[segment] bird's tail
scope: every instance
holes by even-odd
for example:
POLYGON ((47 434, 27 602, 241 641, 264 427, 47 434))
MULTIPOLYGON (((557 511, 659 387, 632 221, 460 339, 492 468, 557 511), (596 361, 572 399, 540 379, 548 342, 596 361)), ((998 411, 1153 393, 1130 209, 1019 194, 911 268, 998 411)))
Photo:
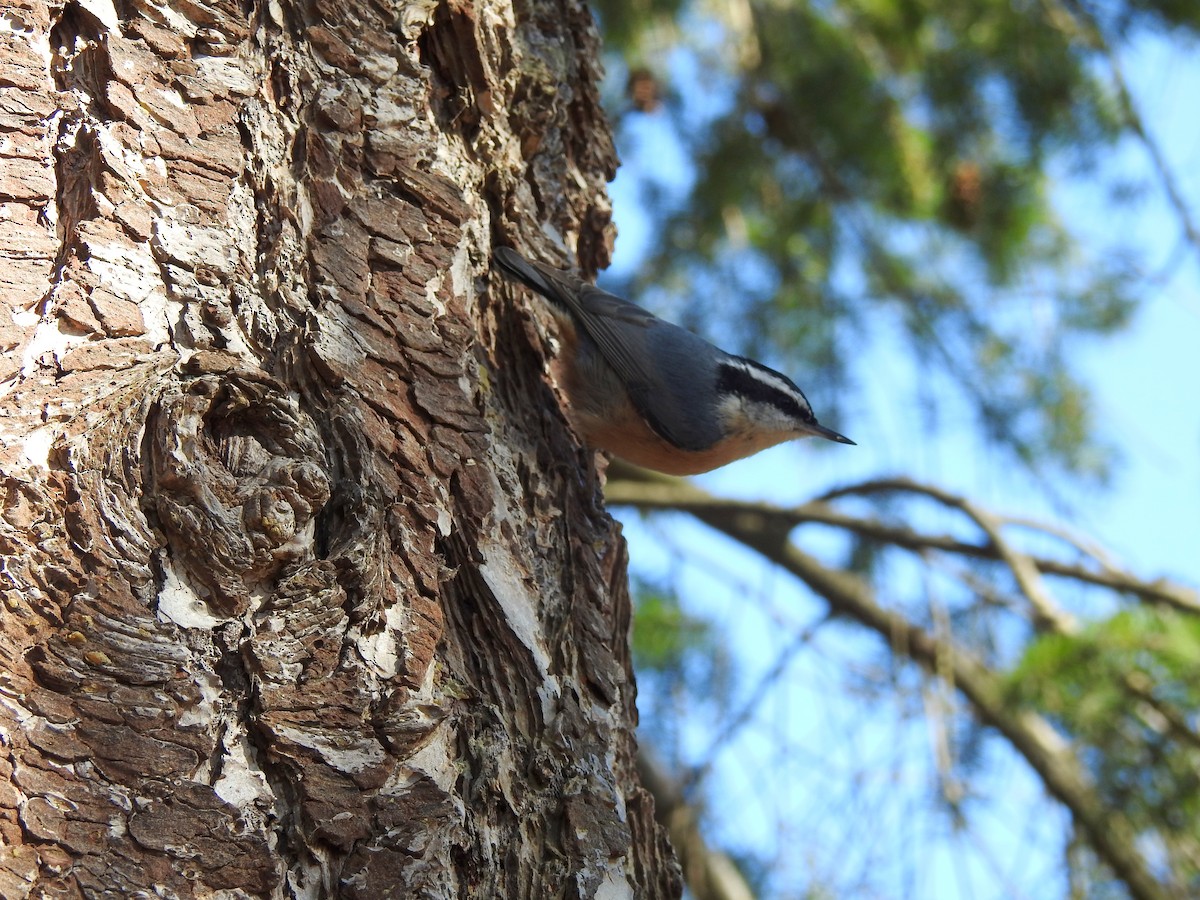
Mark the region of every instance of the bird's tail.
POLYGON ((553 302, 569 309, 573 307, 574 296, 583 285, 582 281, 568 273, 527 260, 514 250, 507 247, 497 247, 494 251, 493 260, 506 275, 520 282, 553 302))

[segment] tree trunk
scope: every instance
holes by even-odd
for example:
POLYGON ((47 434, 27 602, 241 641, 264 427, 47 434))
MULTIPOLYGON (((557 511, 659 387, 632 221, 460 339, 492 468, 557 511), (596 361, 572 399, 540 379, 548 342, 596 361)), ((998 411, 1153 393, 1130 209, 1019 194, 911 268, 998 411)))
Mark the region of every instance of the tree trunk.
POLYGON ((588 10, 575 0, 526 6, 413 4, 74 0, 65 6, 17 0, 0 13, 0 286, 3 627, 0 633, 0 897, 659 897, 679 894, 678 872, 635 771, 624 544, 600 504, 588 457, 572 440, 545 378, 540 321, 486 275, 493 240, 546 249, 552 233, 594 267, 612 237, 603 185, 616 161, 596 94, 598 44, 588 10))

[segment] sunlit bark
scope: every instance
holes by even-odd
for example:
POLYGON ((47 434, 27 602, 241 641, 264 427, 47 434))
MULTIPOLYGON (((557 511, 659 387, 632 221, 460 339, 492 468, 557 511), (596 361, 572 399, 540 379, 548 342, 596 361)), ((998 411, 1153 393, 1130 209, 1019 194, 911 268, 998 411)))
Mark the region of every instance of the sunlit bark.
POLYGON ((550 228, 594 265, 612 237, 603 185, 615 161, 595 92, 597 42, 588 12, 575 1, 531 7, 338 4, 16 2, 0 15, 0 337, 3 347, 3 627, 0 633, 0 896, 80 896, 443 897, 676 896, 679 875, 636 773, 624 550, 542 376, 541 343, 532 319, 485 279, 493 238, 532 242, 550 228))

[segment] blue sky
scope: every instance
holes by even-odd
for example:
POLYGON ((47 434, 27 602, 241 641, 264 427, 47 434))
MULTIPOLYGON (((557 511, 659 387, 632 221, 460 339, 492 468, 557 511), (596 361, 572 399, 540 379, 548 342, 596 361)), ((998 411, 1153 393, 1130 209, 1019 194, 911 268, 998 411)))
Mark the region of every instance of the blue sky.
MULTIPOLYGON (((1108 489, 1070 489, 1064 510, 1010 468, 1004 453, 983 449, 965 410, 932 435, 919 432, 914 411, 895 400, 916 374, 897 357, 880 359, 885 376, 865 386, 861 401, 839 425, 859 447, 785 445, 697 480, 718 495, 797 503, 830 487, 882 475, 905 474, 964 494, 997 512, 1049 518, 1097 539, 1136 574, 1200 583, 1200 250, 1187 248, 1142 149, 1131 142, 1116 149, 1103 170, 1140 181, 1150 188, 1139 204, 1114 208, 1099 189, 1104 179, 1080 180, 1063 171, 1052 191, 1062 218, 1096 247, 1133 246, 1144 249, 1150 272, 1165 274, 1149 290, 1130 330, 1079 349, 1076 360, 1095 388, 1101 432, 1123 451, 1108 489)), ((1066 822, 1019 761, 992 748, 983 763, 969 831, 956 831, 928 807, 933 739, 921 716, 911 717, 893 697, 846 696, 846 673, 880 660, 878 643, 844 626, 824 626, 794 659, 749 722, 717 757, 711 787, 716 836, 733 846, 773 854, 779 886, 828 872, 831 885, 852 864, 875 870, 878 879, 849 895, 922 898, 1056 897, 1066 894, 1058 853, 1066 822), (876 827, 899 837, 885 858, 872 859, 855 829, 874 816, 876 827)), ((781 574, 680 516, 645 520, 624 514, 635 573, 676 583, 687 607, 711 619, 739 662, 737 697, 744 702, 799 633, 821 621, 825 606, 781 574)), ((1200 86, 1200 60, 1186 49, 1152 38, 1138 41, 1123 58, 1131 88, 1186 195, 1200 216, 1200 118, 1195 112, 1200 86)), ((629 181, 619 174, 611 192, 620 233, 614 265, 618 272, 637 265, 646 234, 629 181)), ((633 130, 680 184, 686 177, 686 160, 665 136, 668 125, 646 117, 633 130)), ((711 744, 711 720, 683 731, 690 759, 705 759, 711 744)), ((956 703, 915 682, 909 686, 928 703, 956 703)), ((879 353, 888 354, 887 322, 880 322, 879 353)))
MULTIPOLYGON (((1131 238, 1146 248, 1154 273, 1167 268, 1169 279, 1150 293, 1131 331, 1082 355, 1081 361, 1096 387, 1105 428, 1125 450, 1126 461, 1109 496, 1098 496, 1081 511, 1080 526, 1096 534, 1144 572, 1170 574, 1200 585, 1200 277, 1199 248, 1181 249, 1180 233, 1160 190, 1155 192, 1142 209, 1116 217, 1105 211, 1088 184, 1068 184, 1059 191, 1063 214, 1100 238, 1131 238)), ((1195 114, 1200 81, 1200 62, 1193 51, 1154 40, 1141 40, 1126 58, 1127 74, 1151 132, 1163 150, 1190 203, 1194 216, 1200 216, 1200 118, 1195 114)), ((1139 147, 1126 147, 1111 165, 1144 172, 1147 162, 1139 147)))

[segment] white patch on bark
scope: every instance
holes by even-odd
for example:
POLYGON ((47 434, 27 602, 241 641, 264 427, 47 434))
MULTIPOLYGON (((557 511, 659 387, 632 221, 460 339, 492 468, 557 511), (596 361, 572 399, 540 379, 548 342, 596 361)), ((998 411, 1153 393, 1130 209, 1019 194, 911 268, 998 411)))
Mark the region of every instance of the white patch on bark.
MULTIPOLYGON (((48 468, 48 458, 50 450, 57 433, 55 429, 48 427, 33 429, 21 443, 23 459, 27 461, 30 468, 38 466, 48 468)), ((5 435, 5 443, 8 443, 7 439, 8 435, 5 435)))
MULTIPOLYGON (((393 91, 384 91, 369 98, 369 109, 373 127, 384 134, 386 140, 386 133, 401 130, 416 120, 417 112, 410 96, 393 91)), ((422 224, 414 237, 424 237, 430 235, 428 228, 422 224)))
POLYGON ((182 628, 191 628, 212 629, 222 624, 225 620, 213 615, 208 605, 187 582, 181 579, 171 558, 163 558, 164 584, 158 596, 157 616, 160 620, 172 622, 182 628))
POLYGON ((260 767, 255 763, 248 749, 244 731, 240 727, 227 733, 223 737, 224 751, 221 767, 221 776, 213 785, 214 792, 224 800, 240 810, 252 805, 269 809, 274 806, 275 798, 260 767))
POLYGON ((625 873, 624 866, 619 863, 608 870, 605 879, 598 887, 594 896, 595 900, 631 900, 634 896, 633 889, 625 873))
POLYGON ((215 85, 220 85, 223 91, 235 96, 253 96, 259 89, 258 84, 248 71, 244 62, 238 57, 199 56, 192 57, 191 62, 198 68, 201 78, 215 85))
POLYGON ((193 677, 193 681, 199 690, 201 695, 199 702, 182 710, 177 720, 177 724, 181 727, 188 727, 198 725, 210 725, 216 717, 216 702, 219 698, 221 693, 221 683, 215 674, 206 670, 197 670, 193 677))
POLYGON ((373 634, 358 634, 355 641, 360 656, 363 660, 378 677, 385 679, 392 677, 399 670, 400 656, 398 648, 398 636, 403 633, 404 619, 404 610, 401 603, 390 605, 384 614, 385 628, 373 634))
MULTIPOLYGON (((23 730, 27 731, 32 727, 33 713, 19 702, 19 693, 12 691, 7 675, 0 673, 0 706, 10 712, 11 716, 10 721, 18 725, 23 730)), ((0 724, 0 745, 11 747, 11 737, 9 729, 0 724)))
MULTIPOLYGON (((317 330, 315 351, 320 358, 336 362, 339 367, 346 371, 353 371, 361 366, 368 357, 356 334, 356 324, 340 305, 330 304, 321 313, 319 330, 317 330)), ((381 384, 373 387, 381 392, 390 389, 388 385, 381 384)))
MULTIPOLYGON (((318 854, 327 859, 328 852, 319 848, 308 848, 308 853, 294 855, 293 867, 286 873, 289 891, 287 896, 296 900, 318 900, 324 895, 320 864, 309 862, 310 854, 318 854)), ((244 895, 238 894, 236 900, 244 900, 244 895)))
POLYGON ((448 537, 451 533, 453 529, 453 518, 449 511, 448 505, 439 507, 437 517, 436 526, 441 537, 448 537))
POLYGON ((450 744, 451 730, 447 728, 439 728, 433 739, 419 750, 407 760, 408 767, 428 775, 461 809, 461 799, 454 788, 462 772, 454 763, 453 757, 455 750, 450 744))
POLYGON ((381 765, 387 757, 385 750, 377 741, 360 739, 357 735, 331 735, 325 731, 283 726, 278 726, 274 729, 281 737, 298 745, 314 750, 325 763, 347 774, 359 772, 381 765))
POLYGON ((160 22, 187 38, 195 38, 198 28, 195 22, 175 9, 176 4, 170 2, 157 4, 146 2, 138 4, 150 20, 160 22))
POLYGON ((160 90, 156 92, 167 104, 175 106, 177 108, 186 110, 190 107, 185 97, 177 90, 160 90))
POLYGON ((161 219, 157 222, 152 240, 165 257, 193 269, 204 265, 224 275, 233 275, 236 263, 236 254, 230 239, 229 230, 225 228, 205 227, 187 221, 187 215, 161 219))
MULTIPOLYGON (((128 186, 137 184, 139 180, 138 176, 144 176, 149 170, 149 166, 145 158, 139 153, 127 146, 113 135, 113 127, 106 125, 99 125, 94 130, 104 162, 113 169, 114 173, 121 182, 128 186)), ((137 195, 131 191, 129 196, 134 199, 137 195)))
MULTIPOLYGON (((509 548, 498 542, 489 542, 478 547, 486 562, 479 566, 479 571, 499 603, 512 631, 528 649, 538 667, 544 685, 553 684, 554 692, 557 696, 557 683, 550 677, 550 656, 542 644, 538 624, 538 598, 530 593, 521 576, 524 566, 509 552, 509 548)), ((546 702, 548 697, 541 699, 546 702)))
POLYGON ((119 17, 111 0, 78 0, 80 6, 89 12, 96 18, 110 31, 117 31, 120 23, 119 17))
POLYGON ((107 291, 138 304, 146 331, 145 338, 152 346, 162 346, 170 342, 170 329, 169 300, 162 286, 159 268, 148 248, 144 245, 133 246, 119 243, 104 245, 97 243, 91 247, 92 255, 87 265, 100 279, 107 291))
MULTIPOLYGON (((15 9, 0 9, 0 34, 10 33, 18 35, 41 56, 48 70, 52 63, 52 56, 49 39, 49 30, 37 27, 30 21, 22 17, 22 11, 15 9)), ((53 133, 53 127, 47 129, 47 133, 53 133)))
POLYGON ((446 305, 439 296, 441 284, 441 279, 435 278, 426 283, 426 302, 435 309, 438 316, 446 315, 446 305))
MULTIPOLYGON (((450 742, 457 737, 453 729, 443 722, 435 726, 431 736, 426 744, 406 759, 404 767, 398 767, 380 789, 380 795, 399 796, 413 780, 412 772, 423 774, 433 781, 455 805, 459 812, 463 811, 461 798, 454 786, 462 773, 458 763, 458 748, 450 742)), ((431 666, 427 669, 421 688, 410 696, 408 707, 419 714, 424 704, 436 709, 444 700, 442 689, 436 682, 435 673, 437 666, 431 666)))
POLYGON ((433 15, 439 5, 439 0, 415 0, 415 2, 407 2, 401 6, 401 32, 410 40, 415 40, 419 33, 429 24, 433 21, 433 15))
POLYGON ((69 350, 86 342, 88 336, 66 334, 59 328, 60 320, 42 320, 34 313, 23 311, 13 314, 13 320, 19 327, 28 328, 37 320, 37 326, 25 349, 22 359, 21 374, 26 377, 34 376, 39 366, 39 361, 48 354, 52 355, 56 362, 61 360, 69 350))
POLYGON ((439 726, 434 735, 427 743, 405 760, 404 765, 397 768, 378 793, 387 796, 401 796, 423 775, 433 781, 462 812, 461 800, 454 787, 462 772, 454 763, 454 748, 449 744, 453 734, 450 729, 439 726))

